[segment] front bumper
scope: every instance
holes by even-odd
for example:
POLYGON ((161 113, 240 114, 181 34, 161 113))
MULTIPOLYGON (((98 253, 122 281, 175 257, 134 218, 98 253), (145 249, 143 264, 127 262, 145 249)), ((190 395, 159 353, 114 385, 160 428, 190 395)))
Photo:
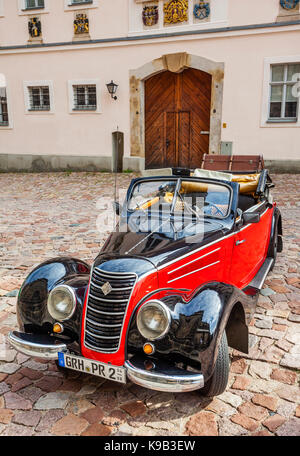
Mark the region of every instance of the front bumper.
POLYGON ((67 346, 63 343, 54 339, 53 337, 45 335, 36 335, 24 333, 13 331, 8 334, 8 340, 11 345, 17 350, 29 356, 42 358, 51 360, 58 359, 58 352, 67 351, 67 346))
MULTIPOLYGON (((145 358, 140 356, 136 356, 126 361, 124 366, 127 371, 127 376, 129 380, 143 387, 158 391, 173 392, 186 392, 201 389, 204 385, 204 379, 203 374, 191 372, 173 366, 161 360, 153 360, 153 369, 147 370, 144 364, 145 358)), ((67 345, 56 340, 52 336, 27 334, 14 331, 8 334, 8 340, 15 349, 27 355, 51 360, 58 359, 58 353, 67 351, 67 345)))
POLYGON ((204 376, 200 373, 190 372, 176 367, 162 360, 152 360, 154 368, 148 371, 145 367, 145 358, 140 356, 135 356, 124 363, 127 370, 127 376, 132 382, 149 389, 168 392, 186 392, 196 390, 204 387, 204 376))

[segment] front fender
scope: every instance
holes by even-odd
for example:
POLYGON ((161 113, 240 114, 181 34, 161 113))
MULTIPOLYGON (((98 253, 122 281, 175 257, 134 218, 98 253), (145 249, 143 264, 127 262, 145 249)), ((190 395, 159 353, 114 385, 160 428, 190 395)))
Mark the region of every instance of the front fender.
MULTIPOLYGON (((215 366, 220 341, 223 333, 227 328, 227 323, 230 330, 228 335, 229 343, 233 340, 236 348, 243 347, 247 350, 248 331, 246 326, 247 316, 252 313, 256 303, 255 298, 249 297, 234 286, 222 283, 213 282, 205 285, 196 290, 189 298, 175 290, 160 298, 171 309, 172 321, 169 333, 162 339, 155 342, 156 353, 169 358, 172 357, 175 362, 190 360, 192 364, 199 363, 206 382, 212 374, 215 366), (233 338, 232 333, 243 338, 239 347, 237 347, 237 340, 233 338)), ((135 315, 130 326, 128 338, 128 351, 132 350, 134 345, 140 350, 146 341, 137 331, 135 315)))
POLYGON ((89 280, 90 269, 89 265, 77 259, 66 257, 50 259, 41 264, 30 273, 24 282, 19 292, 17 303, 17 316, 20 329, 25 332, 48 334, 52 331, 54 320, 47 311, 47 302, 50 291, 56 286, 60 284, 66 284, 73 288, 77 299, 77 305, 76 310, 72 318, 64 323, 64 336, 68 337, 72 340, 78 341, 80 336, 80 325, 82 308, 85 294, 89 280))

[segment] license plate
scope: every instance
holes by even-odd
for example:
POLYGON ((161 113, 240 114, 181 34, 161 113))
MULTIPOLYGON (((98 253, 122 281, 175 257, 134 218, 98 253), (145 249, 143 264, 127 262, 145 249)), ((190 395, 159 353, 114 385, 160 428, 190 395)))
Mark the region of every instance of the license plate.
POLYGON ((58 362, 60 366, 81 372, 90 374, 113 381, 122 383, 126 383, 126 370, 124 367, 114 366, 85 358, 60 352, 58 354, 58 362))

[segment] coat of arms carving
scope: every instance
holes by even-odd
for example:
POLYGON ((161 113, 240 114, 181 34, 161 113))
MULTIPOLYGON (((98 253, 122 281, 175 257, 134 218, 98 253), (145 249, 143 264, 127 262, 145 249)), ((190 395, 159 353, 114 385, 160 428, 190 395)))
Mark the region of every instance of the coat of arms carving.
POLYGON ((282 8, 287 9, 292 9, 296 8, 299 3, 299 0, 280 0, 280 4, 282 8))
POLYGON ((29 33, 32 38, 40 37, 42 33, 41 24, 41 22, 39 18, 37 17, 33 17, 29 19, 28 26, 29 33))
POLYGON ((164 4, 164 12, 165 14, 164 19, 164 23, 167 24, 182 22, 184 22, 188 20, 188 0, 171 0, 164 4))
POLYGON ((158 6, 146 6, 143 8, 142 19, 143 17, 143 22, 145 26, 152 26, 157 24, 158 22, 159 15, 158 10, 158 6))
POLYGON ((210 14, 210 5, 209 3, 201 2, 199 4, 195 4, 193 13, 195 18, 198 19, 202 20, 208 18, 210 14))
POLYGON ((83 13, 80 13, 76 14, 74 22, 74 33, 75 35, 80 34, 84 34, 89 33, 89 20, 87 16, 88 15, 83 13))

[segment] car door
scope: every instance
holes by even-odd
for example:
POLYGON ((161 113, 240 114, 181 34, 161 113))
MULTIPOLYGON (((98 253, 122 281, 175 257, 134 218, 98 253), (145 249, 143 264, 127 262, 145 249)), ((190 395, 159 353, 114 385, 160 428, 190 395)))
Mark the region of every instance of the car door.
POLYGON ((261 203, 251 208, 251 212, 255 212, 260 214, 260 221, 257 223, 250 223, 241 225, 234 236, 234 241, 231 268, 231 282, 239 288, 244 288, 251 281, 262 265, 266 257, 268 244, 270 235, 271 222, 273 209, 267 208, 266 203, 261 203))

